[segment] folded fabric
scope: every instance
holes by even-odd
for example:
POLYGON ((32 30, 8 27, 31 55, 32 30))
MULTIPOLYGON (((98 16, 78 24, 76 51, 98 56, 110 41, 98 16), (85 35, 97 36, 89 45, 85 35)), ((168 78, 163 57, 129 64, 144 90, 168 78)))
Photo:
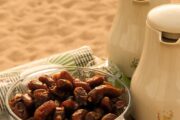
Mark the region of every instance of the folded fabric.
POLYGON ((6 93, 9 87, 15 82, 19 80, 20 80, 20 74, 25 70, 36 66, 43 65, 54 64, 58 64, 66 66, 78 66, 82 67, 87 66, 91 66, 95 65, 95 59, 92 52, 91 48, 87 46, 85 46, 74 50, 63 53, 58 54, 50 56, 51 57, 46 58, 23 65, 17 67, 4 71, 0 72, 0 113, 5 111, 6 109, 5 103, 5 99, 6 93))

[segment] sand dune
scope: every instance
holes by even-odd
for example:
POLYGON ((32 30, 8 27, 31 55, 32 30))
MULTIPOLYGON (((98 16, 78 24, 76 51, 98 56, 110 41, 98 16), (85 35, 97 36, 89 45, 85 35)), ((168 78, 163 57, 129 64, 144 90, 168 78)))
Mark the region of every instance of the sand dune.
POLYGON ((108 33, 112 23, 112 21, 116 11, 117 1, 115 0, 0 0, 0 52, 1 56, 0 63, 0 70, 6 69, 17 65, 21 64, 57 53, 77 48, 83 45, 90 45, 97 55, 102 57, 106 56, 105 47, 105 42, 107 39, 108 33))
POLYGON ((97 56, 104 57, 107 55, 106 50, 106 41, 108 38, 110 28, 117 9, 117 0, 0 0, 0 56, 1 54, 0 63, 0 70, 2 70, 25 63, 34 60, 48 56, 52 54, 69 50, 77 48, 82 46, 87 45, 91 46, 97 56))

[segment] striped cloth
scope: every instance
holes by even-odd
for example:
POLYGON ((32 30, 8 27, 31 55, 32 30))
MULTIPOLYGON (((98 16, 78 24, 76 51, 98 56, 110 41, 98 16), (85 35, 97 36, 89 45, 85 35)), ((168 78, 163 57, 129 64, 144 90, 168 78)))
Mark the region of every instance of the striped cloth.
MULTIPOLYGON (((31 63, 19 66, 5 71, 0 72, 0 113, 2 113, 6 111, 5 100, 6 93, 10 86, 15 82, 19 80, 20 80, 20 75, 24 70, 37 66, 42 65, 55 64, 67 66, 81 66, 79 67, 91 66, 95 65, 95 61, 91 48, 87 46, 85 46, 78 49, 70 51, 67 52, 54 55, 47 58, 42 59, 37 61, 35 61, 31 63)), ((2 119, 1 117, 0 115, 0 120, 2 119)), ((3 120, 5 119, 4 117, 3 120)))

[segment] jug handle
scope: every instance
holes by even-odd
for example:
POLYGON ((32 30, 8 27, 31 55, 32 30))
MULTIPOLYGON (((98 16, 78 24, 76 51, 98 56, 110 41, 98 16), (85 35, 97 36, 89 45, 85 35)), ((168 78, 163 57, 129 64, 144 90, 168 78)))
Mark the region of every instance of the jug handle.
POLYGON ((147 3, 151 1, 149 0, 133 0, 133 2, 140 3, 147 3))

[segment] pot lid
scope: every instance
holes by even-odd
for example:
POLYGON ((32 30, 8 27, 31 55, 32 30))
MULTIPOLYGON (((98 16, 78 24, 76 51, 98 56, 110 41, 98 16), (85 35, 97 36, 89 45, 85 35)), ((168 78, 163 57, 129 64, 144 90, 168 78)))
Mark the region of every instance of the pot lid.
POLYGON ((153 28, 159 31, 170 33, 180 33, 180 4, 166 4, 168 5, 163 5, 155 8, 150 11, 147 18, 147 23, 153 28))

